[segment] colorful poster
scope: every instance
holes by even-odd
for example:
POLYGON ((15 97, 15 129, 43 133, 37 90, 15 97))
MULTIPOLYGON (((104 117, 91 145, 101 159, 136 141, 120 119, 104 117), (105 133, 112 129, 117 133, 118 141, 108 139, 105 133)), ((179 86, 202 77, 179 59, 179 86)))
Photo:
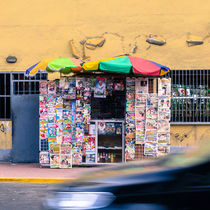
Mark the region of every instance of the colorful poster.
POLYGON ((39 93, 42 94, 48 94, 48 81, 40 80, 39 83, 39 93))
POLYGON ((168 96, 159 96, 159 108, 170 108, 170 97, 168 96))
POLYGON ((86 159, 86 163, 95 163, 95 153, 96 152, 87 150, 85 151, 86 159))
POLYGON ((94 90, 94 97, 97 98, 106 98, 106 78, 100 78, 98 77, 96 81, 96 86, 94 90))
POLYGON ((156 156, 157 152, 157 144, 155 143, 147 142, 149 143, 146 142, 144 146, 144 155, 149 155, 156 156))
POLYGON ((98 133, 99 135, 104 134, 106 133, 105 129, 106 127, 106 123, 102 121, 100 122, 98 122, 98 133))
POLYGON ((158 119, 161 120, 170 120, 170 109, 168 108, 159 108, 158 113, 158 119))
POLYGON ((135 85, 136 93, 147 94, 148 92, 148 78, 136 78, 135 81, 135 85))
POLYGON ((146 118, 146 123, 145 127, 146 125, 146 130, 156 130, 157 128, 157 120, 156 119, 152 119, 148 118, 147 120, 146 118))
POLYGON ((133 143, 128 143, 127 145, 126 143, 125 154, 125 159, 128 160, 133 160, 135 157, 135 144, 133 143))
POLYGON ((158 123, 158 132, 166 132, 164 133, 170 132, 170 124, 168 120, 159 120, 158 123))
POLYGON ((158 114, 157 107, 151 106, 147 106, 146 113, 146 118, 148 118, 152 119, 157 120, 158 116, 158 114))
POLYGON ((59 168, 60 166, 60 155, 58 154, 50 154, 50 168, 59 168))
POLYGON ((115 128, 115 123, 111 122, 106 122, 105 133, 107 135, 115 135, 115 131, 116 133, 115 128))
POLYGON ((82 155, 81 148, 75 147, 72 149, 72 164, 74 165, 78 165, 82 163, 82 155))
POLYGON ((49 152, 45 151, 41 151, 40 154, 40 161, 39 161, 41 165, 49 165, 50 163, 49 152))
POLYGON ((72 155, 60 155, 60 166, 58 167, 63 168, 72 168, 72 155))
POLYGON ((146 105, 147 95, 139 93, 136 93, 136 97, 135 100, 136 98, 135 102, 135 106, 138 107, 138 106, 145 107, 146 105))
POLYGON ((55 81, 48 81, 48 94, 51 95, 49 94, 54 95, 56 94, 56 85, 55 81))
POLYGON ((145 131, 141 130, 136 130, 136 142, 134 143, 139 144, 144 144, 145 138, 145 131))
POLYGON ((169 78, 159 78, 158 81, 158 95, 161 96, 170 96, 171 94, 171 79, 169 78))
POLYGON ((170 133, 164 133, 158 132, 158 144, 169 144, 170 140, 170 133))

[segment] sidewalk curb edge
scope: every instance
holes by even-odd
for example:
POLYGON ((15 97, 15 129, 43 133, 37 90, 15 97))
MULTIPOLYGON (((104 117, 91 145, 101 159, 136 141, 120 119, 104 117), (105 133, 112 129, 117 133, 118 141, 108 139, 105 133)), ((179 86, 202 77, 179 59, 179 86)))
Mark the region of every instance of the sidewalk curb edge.
POLYGON ((36 178, 20 177, 8 177, 10 178, 6 177, 0 177, 0 182, 14 182, 31 183, 60 183, 73 181, 76 178, 36 178))

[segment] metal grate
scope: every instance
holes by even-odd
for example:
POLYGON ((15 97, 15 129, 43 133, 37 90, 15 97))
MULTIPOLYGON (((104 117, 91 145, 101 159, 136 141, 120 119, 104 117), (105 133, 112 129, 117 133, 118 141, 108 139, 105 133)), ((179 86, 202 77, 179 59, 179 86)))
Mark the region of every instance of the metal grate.
POLYGON ((171 123, 176 124, 184 123, 195 124, 205 124, 210 123, 210 70, 172 70, 170 73, 172 88, 171 114, 171 123))
POLYGON ((39 94, 39 80, 47 80, 47 73, 38 73, 33 77, 27 77, 23 74, 25 73, 13 73, 12 77, 13 79, 13 93, 14 95, 31 94, 39 94))
POLYGON ((11 97, 11 91, 10 87, 11 75, 10 73, 0 73, 0 120, 9 120, 11 117, 11 109, 10 105, 11 97))

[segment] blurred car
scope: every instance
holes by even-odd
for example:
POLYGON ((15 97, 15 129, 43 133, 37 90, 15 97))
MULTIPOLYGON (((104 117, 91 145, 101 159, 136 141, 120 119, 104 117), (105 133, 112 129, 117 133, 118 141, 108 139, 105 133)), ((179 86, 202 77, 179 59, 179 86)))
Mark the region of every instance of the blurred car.
POLYGON ((178 209, 210 209, 210 145, 184 153, 170 155, 158 161, 140 162, 132 162, 104 168, 93 170, 94 172, 85 175, 71 183, 67 183, 62 185, 56 190, 50 193, 43 205, 45 209, 130 209, 134 210, 139 209, 147 210, 178 209))

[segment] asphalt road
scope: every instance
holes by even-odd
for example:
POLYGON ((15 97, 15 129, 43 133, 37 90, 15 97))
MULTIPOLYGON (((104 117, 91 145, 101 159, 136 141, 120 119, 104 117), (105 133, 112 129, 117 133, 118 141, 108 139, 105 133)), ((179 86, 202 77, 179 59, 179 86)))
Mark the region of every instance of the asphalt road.
POLYGON ((48 191, 49 191, 56 187, 56 185, 55 184, 35 183, 0 183, 0 210, 37 210, 41 209, 41 204, 48 191))

